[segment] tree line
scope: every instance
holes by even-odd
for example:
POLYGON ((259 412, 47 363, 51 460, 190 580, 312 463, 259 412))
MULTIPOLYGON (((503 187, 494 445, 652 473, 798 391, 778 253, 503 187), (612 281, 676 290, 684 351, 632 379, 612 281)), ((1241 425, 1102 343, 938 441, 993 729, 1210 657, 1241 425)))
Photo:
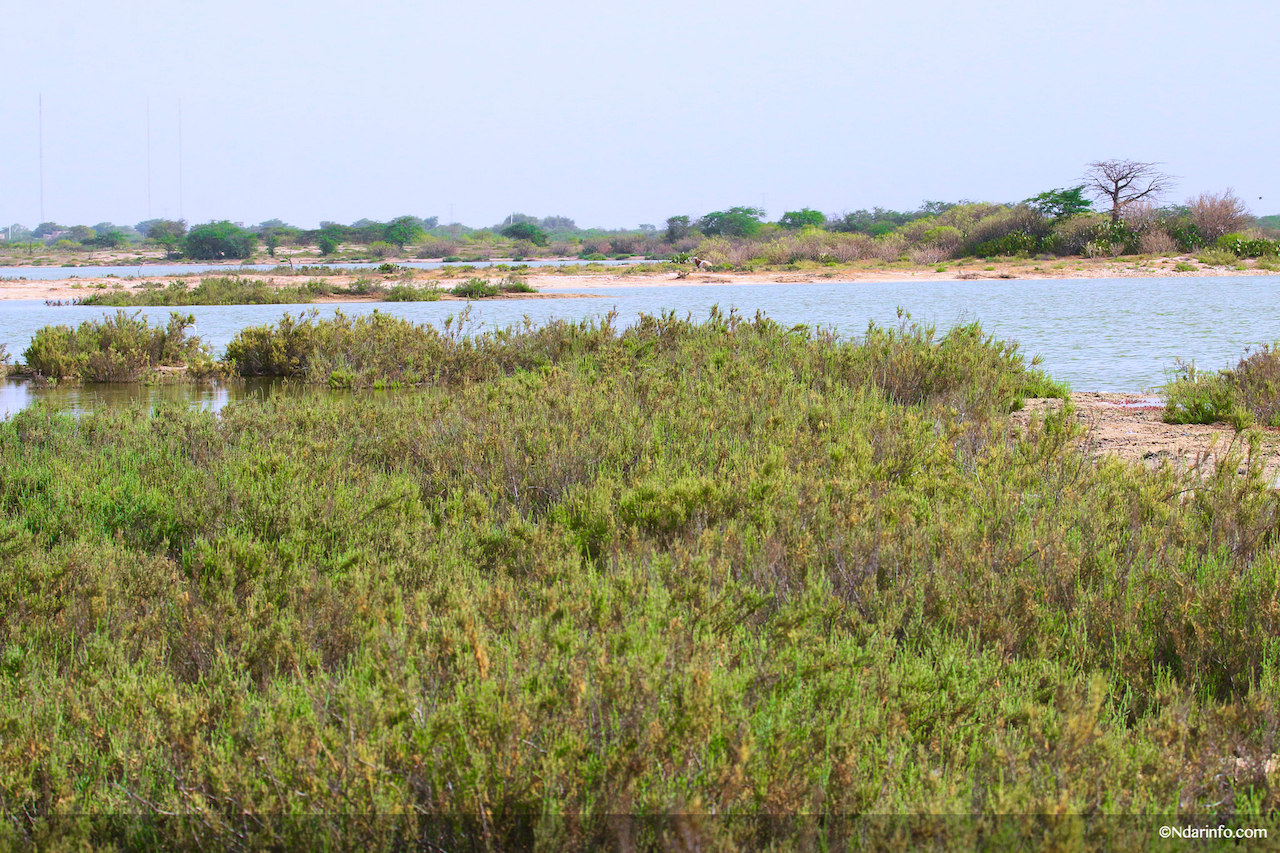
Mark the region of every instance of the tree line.
POLYGON ((1076 185, 1048 190, 1015 203, 924 201, 916 210, 902 211, 878 207, 828 214, 809 207, 785 212, 772 223, 761 208, 741 205, 696 216, 674 215, 660 228, 645 223, 633 229, 580 228, 570 217, 513 213, 491 227, 476 229, 454 223, 442 226, 437 217, 400 216, 386 223, 364 218, 348 225, 325 220, 315 229, 298 228, 275 218, 249 227, 223 220, 189 227, 184 220, 150 219, 131 227, 107 224, 65 227, 49 221, 28 232, 19 225, 9 229, 11 241, 39 240, 59 248, 112 249, 144 242, 163 247, 167 257, 206 260, 251 257, 261 245, 273 257, 280 246, 316 247, 323 256, 335 255, 346 245, 383 257, 412 248, 418 257, 446 257, 486 251, 502 251, 516 256, 571 255, 594 259, 638 255, 665 259, 688 251, 732 265, 810 260, 905 259, 925 264, 960 256, 993 256, 1046 253, 1056 255, 1108 255, 1197 251, 1232 236, 1232 251, 1250 247, 1265 251, 1280 225, 1280 217, 1255 218, 1230 189, 1219 193, 1203 193, 1180 204, 1162 205, 1176 183, 1158 164, 1128 160, 1091 162, 1076 185))

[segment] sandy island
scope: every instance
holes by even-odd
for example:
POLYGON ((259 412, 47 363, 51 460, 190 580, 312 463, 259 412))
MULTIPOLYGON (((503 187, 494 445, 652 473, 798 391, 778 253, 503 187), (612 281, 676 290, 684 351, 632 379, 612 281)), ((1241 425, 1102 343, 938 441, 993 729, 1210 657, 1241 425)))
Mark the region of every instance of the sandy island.
MULTIPOLYGON (((750 272, 678 273, 675 268, 635 271, 623 266, 606 266, 601 270, 585 270, 581 267, 543 267, 513 272, 541 292, 534 294, 503 294, 499 299, 571 298, 591 295, 565 292, 614 287, 659 286, 679 287, 733 284, 768 284, 799 285, 823 282, 876 282, 984 280, 1000 281, 1023 280, 1276 275, 1280 273, 1244 264, 1242 268, 1200 264, 1193 256, 1131 259, 1072 258, 1053 261, 1009 260, 995 262, 965 261, 929 266, 859 262, 836 268, 814 264, 798 270, 759 270, 750 272)), ((236 266, 179 275, 147 275, 147 265, 122 267, 117 275, 102 277, 77 277, 74 268, 66 268, 66 278, 47 280, 20 280, 21 269, 8 270, 0 280, 0 299, 71 301, 102 289, 130 290, 182 280, 193 282, 201 276, 234 275, 248 280, 263 281, 279 287, 296 286, 313 276, 242 271, 236 266)), ((431 270, 405 270, 395 274, 379 274, 370 269, 352 270, 348 274, 315 276, 336 287, 347 287, 360 278, 373 278, 386 286, 401 281, 407 272, 415 285, 437 284, 443 290, 472 277, 499 279, 514 271, 474 267, 431 270)), ((317 298, 316 303, 376 301, 377 297, 343 296, 317 298)), ((443 299, 461 299, 444 293, 443 299)))

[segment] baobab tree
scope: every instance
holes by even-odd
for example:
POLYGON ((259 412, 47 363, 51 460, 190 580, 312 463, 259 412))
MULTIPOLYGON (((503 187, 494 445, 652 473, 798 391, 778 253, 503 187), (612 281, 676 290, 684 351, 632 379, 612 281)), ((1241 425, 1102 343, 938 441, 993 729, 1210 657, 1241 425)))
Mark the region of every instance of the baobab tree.
POLYGON ((1108 199, 1111 203, 1111 222, 1118 225, 1127 206, 1142 200, 1153 201, 1168 192, 1174 185, 1175 179, 1156 168, 1159 164, 1127 160, 1092 161, 1083 177, 1086 191, 1100 199, 1108 199))

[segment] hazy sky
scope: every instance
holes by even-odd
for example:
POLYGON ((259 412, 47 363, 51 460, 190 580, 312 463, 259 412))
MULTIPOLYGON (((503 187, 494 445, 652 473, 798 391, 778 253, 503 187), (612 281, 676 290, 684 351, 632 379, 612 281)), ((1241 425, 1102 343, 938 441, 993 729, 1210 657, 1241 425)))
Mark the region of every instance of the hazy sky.
POLYGON ((770 218, 807 205, 830 213, 874 206, 914 208, 924 199, 1012 201, 1073 182, 1091 159, 1161 160, 1180 180, 1173 199, 1230 186, 1260 215, 1280 211, 1275 33, 1280 30, 1280 3, 1185 0, 872 2, 527 2, 179 2, 67 0, 48 6, 14 1, 0 8, 3 83, 0 87, 0 223, 40 221, 38 95, 43 95, 44 217, 63 224, 132 223, 154 216, 257 221, 277 217, 302 226, 413 213, 484 226, 512 212, 573 217, 580 226, 624 227, 739 205, 766 205, 770 218), (182 100, 182 193, 179 199, 178 102, 182 100), (150 205, 147 160, 147 100, 150 104, 150 205))

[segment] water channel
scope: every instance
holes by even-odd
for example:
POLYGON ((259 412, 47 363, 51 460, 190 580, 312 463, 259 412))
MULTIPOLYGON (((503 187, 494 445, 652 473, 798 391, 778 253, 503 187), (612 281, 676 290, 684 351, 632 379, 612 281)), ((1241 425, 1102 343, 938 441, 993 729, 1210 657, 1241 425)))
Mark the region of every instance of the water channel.
MULTIPOLYGON (((669 311, 704 319, 713 305, 752 317, 758 310, 782 324, 820 326, 855 338, 869 323, 896 324, 898 307, 908 310, 914 320, 943 329, 977 320, 989 334, 1018 341, 1025 356, 1040 354, 1045 371, 1079 391, 1144 392, 1167 382, 1179 358, 1194 359, 1198 368, 1213 370, 1233 365, 1249 349, 1280 339, 1280 276, 1236 276, 1107 279, 843 282, 800 284, 737 284, 694 286, 578 287, 573 290, 590 296, 582 299, 477 301, 471 304, 471 329, 500 327, 529 318, 538 323, 552 318, 585 319, 616 310, 620 327, 635 321, 639 314, 669 311)), ((47 396, 54 405, 83 410, 129 398, 187 394, 190 403, 215 409, 241 393, 262 393, 261 389, 83 388, 36 390, 23 383, 0 384, 0 417, 47 396)), ((37 329, 52 322, 71 325, 101 317, 107 309, 82 306, 50 307, 39 301, 0 301, 0 341, 18 358, 37 329)), ((285 312, 298 313, 314 306, 201 306, 183 309, 196 316, 196 332, 220 352, 241 328, 275 322, 285 312)), ((339 309, 352 316, 381 311, 424 323, 439 324, 465 307, 461 302, 359 303, 316 306, 323 317, 339 309)), ((165 322, 168 308, 143 309, 152 322, 165 322)))

